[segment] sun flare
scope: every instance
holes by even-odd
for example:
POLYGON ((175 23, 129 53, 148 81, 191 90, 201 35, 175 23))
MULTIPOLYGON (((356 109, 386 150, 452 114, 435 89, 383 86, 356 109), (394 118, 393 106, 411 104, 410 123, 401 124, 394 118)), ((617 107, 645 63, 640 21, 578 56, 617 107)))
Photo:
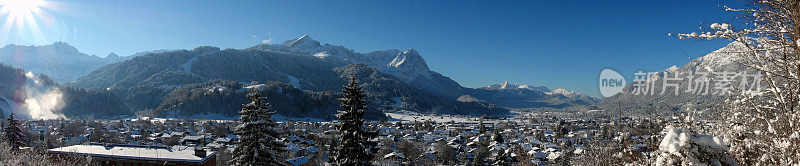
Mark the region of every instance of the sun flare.
POLYGON ((45 1, 41 0, 0 0, 0 15, 5 16, 5 25, 14 24, 17 26, 21 26, 24 24, 35 24, 36 19, 41 15, 41 7, 46 5, 45 1))
POLYGON ((44 2, 40 0, 0 0, 0 6, 2 6, 2 11, 7 11, 13 13, 30 13, 35 12, 40 9, 39 8, 40 6, 44 4, 44 2))
POLYGON ((32 18, 32 16, 37 14, 41 11, 40 7, 44 6, 45 2, 42 0, 0 0, 0 13, 7 15, 7 21, 12 21, 12 20, 28 22, 33 20, 27 20, 32 18))
POLYGON ((40 26, 38 21, 44 21, 45 25, 49 25, 53 21, 43 9, 48 7, 48 2, 44 0, 0 0, 0 19, 3 23, 0 32, 0 36, 7 38, 11 35, 17 35, 30 34, 34 39, 38 40, 45 39, 41 32, 40 26))

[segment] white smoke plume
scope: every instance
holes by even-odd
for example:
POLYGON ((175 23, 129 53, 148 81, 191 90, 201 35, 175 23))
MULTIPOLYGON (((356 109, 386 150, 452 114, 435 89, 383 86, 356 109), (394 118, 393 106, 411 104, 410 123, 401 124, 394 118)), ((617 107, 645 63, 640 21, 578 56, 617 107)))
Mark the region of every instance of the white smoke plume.
POLYGON ((61 99, 64 95, 57 88, 53 88, 47 93, 38 95, 30 96, 25 100, 24 107, 31 119, 56 119, 60 118, 64 119, 66 117, 64 115, 56 112, 56 110, 60 110, 64 105, 61 99))
POLYGON ((63 95, 59 88, 49 85, 43 85, 39 77, 28 71, 25 75, 29 81, 33 81, 33 84, 27 83, 23 87, 25 94, 25 99, 21 106, 22 110, 15 110, 14 113, 21 113, 32 119, 40 120, 43 119, 58 119, 60 118, 65 119, 66 117, 58 111, 64 107, 64 103, 62 99, 63 95))

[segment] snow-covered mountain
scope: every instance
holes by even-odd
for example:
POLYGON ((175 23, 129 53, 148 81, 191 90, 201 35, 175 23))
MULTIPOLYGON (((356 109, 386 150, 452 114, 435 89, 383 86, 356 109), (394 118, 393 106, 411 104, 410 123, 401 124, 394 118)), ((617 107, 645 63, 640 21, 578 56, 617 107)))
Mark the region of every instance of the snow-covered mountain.
POLYGON ((0 48, 0 63, 8 64, 14 67, 18 67, 36 73, 44 74, 49 76, 54 80, 61 83, 70 82, 108 64, 125 60, 129 57, 122 57, 112 53, 108 56, 104 58, 99 57, 95 55, 89 55, 79 52, 75 47, 63 42, 56 42, 49 45, 36 46, 10 45, 0 48))
MULTIPOLYGON (((560 89, 551 90, 548 88, 544 86, 521 85, 514 84, 510 83, 506 81, 500 84, 494 84, 481 89, 492 89, 496 90, 507 89, 511 89, 511 90, 515 89, 519 90, 520 89, 524 89, 534 91, 542 92, 547 95, 563 95, 563 96, 572 98, 573 97, 586 96, 591 97, 589 96, 575 91, 558 88, 560 89)), ((599 98, 594 98, 598 100, 599 102, 599 98)))
POLYGON ((358 53, 350 49, 340 46, 325 44, 324 45, 307 35, 305 35, 299 38, 287 41, 281 44, 262 44, 249 49, 255 49, 289 53, 293 54, 313 56, 331 62, 341 64, 352 64, 363 63, 373 67, 384 73, 390 74, 407 83, 431 93, 456 99, 455 98, 465 93, 465 88, 461 87, 458 83, 445 76, 430 70, 427 64, 418 51, 414 49, 410 49, 403 51, 394 49, 364 53, 358 53))
POLYGON ((507 81, 506 81, 500 84, 494 84, 486 87, 489 89, 526 89, 540 91, 544 92, 548 92, 551 90, 543 86, 539 86, 523 85, 511 84, 507 81))
POLYGON ((344 47, 321 43, 306 35, 280 44, 264 44, 245 49, 220 49, 216 47, 204 46, 189 50, 179 50, 148 54, 103 67, 69 84, 76 87, 107 90, 119 94, 133 110, 149 110, 162 115, 191 115, 202 113, 234 115, 238 109, 237 105, 246 100, 241 89, 253 86, 262 87, 262 95, 270 96, 276 111, 285 116, 327 118, 337 110, 336 94, 350 77, 354 77, 364 85, 373 117, 380 117, 380 110, 404 110, 418 112, 442 114, 493 115, 508 113, 507 109, 500 106, 525 108, 534 107, 561 108, 576 105, 594 104, 597 100, 567 93, 550 94, 549 88, 505 83, 499 89, 487 88, 465 88, 449 78, 431 70, 424 59, 416 49, 402 51, 396 49, 359 53, 344 47))
MULTIPOLYGON (((208 113, 227 115, 235 115, 241 103, 245 102, 245 94, 250 86, 261 87, 264 96, 272 96, 268 100, 274 105, 273 109, 282 115, 293 117, 304 117, 327 118, 333 115, 338 108, 337 93, 350 77, 355 77, 367 89, 368 113, 372 117, 382 117, 382 110, 405 110, 419 112, 443 114, 494 115, 507 113, 509 110, 484 102, 462 102, 453 98, 437 95, 416 86, 421 81, 438 81, 438 76, 428 70, 426 65, 421 66, 430 74, 432 79, 417 78, 410 83, 401 79, 401 75, 392 75, 385 71, 409 72, 418 69, 413 63, 423 60, 416 51, 383 51, 394 52, 392 57, 362 56, 366 58, 383 58, 383 70, 363 62, 348 62, 343 59, 333 59, 336 54, 329 55, 331 59, 320 58, 311 54, 299 54, 305 51, 329 47, 329 52, 336 51, 330 46, 320 45, 306 36, 280 45, 261 45, 272 49, 229 49, 221 50, 215 47, 205 46, 189 50, 181 50, 143 55, 126 61, 105 66, 70 84, 76 87, 107 90, 121 95, 132 108, 138 110, 151 110, 160 115, 178 116, 208 113), (385 67, 397 58, 392 67, 385 67)), ((463 88, 455 84, 456 88, 463 88)))
POLYGON ((600 101, 600 99, 573 91, 562 89, 550 90, 549 88, 542 86, 520 85, 510 83, 506 81, 500 84, 495 84, 485 87, 469 90, 469 97, 500 105, 501 106, 515 108, 562 108, 580 105, 593 105, 600 101))
MULTIPOLYGON (((728 72, 735 73, 745 71, 743 66, 738 63, 745 59, 741 56, 736 55, 735 53, 745 49, 743 43, 732 42, 726 46, 694 60, 680 67, 675 66, 656 72, 651 78, 653 84, 648 86, 654 89, 651 93, 643 94, 634 94, 634 90, 633 83, 626 86, 621 93, 604 99, 602 102, 598 103, 598 108, 609 110, 617 110, 621 109, 632 114, 640 114, 649 115, 658 113, 661 114, 671 114, 677 111, 713 109, 716 104, 723 103, 728 96, 724 95, 715 94, 716 90, 713 88, 717 82, 718 76, 712 73, 719 72, 728 72), (678 90, 678 95, 675 95, 675 86, 664 86, 664 77, 675 78, 677 73, 681 80, 669 82, 672 84, 677 84, 678 90), (708 84, 703 84, 706 86, 698 86, 698 78, 703 75, 699 73, 706 73, 707 75, 702 77, 708 78, 708 84), (694 74, 691 80, 687 78, 689 74, 694 74), (644 103, 658 103, 656 104, 642 104, 644 103), (661 94, 662 90, 666 93, 661 94)), ((741 78, 735 78, 730 85, 738 86, 740 82, 741 78)), ((747 71, 754 75, 756 71, 747 71)), ((767 84, 761 84, 763 87, 767 84)))
POLYGON ((564 89, 556 89, 549 92, 544 92, 549 95, 553 95, 558 94, 570 97, 572 96, 581 95, 581 94, 575 91, 572 91, 564 89))

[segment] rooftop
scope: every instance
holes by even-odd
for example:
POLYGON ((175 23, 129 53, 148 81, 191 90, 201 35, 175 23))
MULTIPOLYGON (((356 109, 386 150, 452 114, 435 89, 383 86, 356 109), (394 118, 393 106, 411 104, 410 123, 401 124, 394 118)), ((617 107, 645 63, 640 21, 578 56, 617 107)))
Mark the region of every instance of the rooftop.
POLYGON ((76 145, 52 149, 49 150, 50 153, 75 154, 80 154, 94 156, 131 159, 146 160, 171 161, 174 162, 202 162, 216 154, 213 151, 207 152, 205 157, 201 157, 195 156, 195 152, 193 147, 179 146, 168 147, 162 146, 150 146, 128 145, 123 145, 115 144, 111 145, 93 144, 86 145, 76 145))

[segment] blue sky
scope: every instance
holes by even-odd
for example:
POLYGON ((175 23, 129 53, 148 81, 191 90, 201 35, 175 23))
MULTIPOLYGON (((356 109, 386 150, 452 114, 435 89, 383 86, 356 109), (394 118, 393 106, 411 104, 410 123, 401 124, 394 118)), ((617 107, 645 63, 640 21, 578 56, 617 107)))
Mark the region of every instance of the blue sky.
POLYGON ((184 0, 154 1, 79 0, 75 1, 49 1, 43 9, 47 14, 36 18, 41 34, 33 36, 30 30, 11 28, 11 33, 3 39, 1 45, 12 44, 39 45, 60 41, 64 41, 78 48, 81 52, 105 56, 111 52, 124 56, 143 51, 159 49, 190 49, 198 46, 209 45, 224 48, 246 48, 268 40, 277 43, 307 34, 320 42, 346 46, 360 52, 389 49, 417 49, 427 61, 431 69, 450 77, 465 87, 478 87, 505 81, 521 84, 543 85, 552 89, 564 88, 598 96, 597 77, 602 68, 613 68, 630 78, 636 70, 655 71, 689 62, 688 57, 698 57, 726 45, 726 41, 681 40, 666 35, 672 33, 697 31, 699 26, 730 20, 733 15, 723 12, 719 6, 724 2, 671 0, 667 1, 469 1, 218 1, 184 0))

